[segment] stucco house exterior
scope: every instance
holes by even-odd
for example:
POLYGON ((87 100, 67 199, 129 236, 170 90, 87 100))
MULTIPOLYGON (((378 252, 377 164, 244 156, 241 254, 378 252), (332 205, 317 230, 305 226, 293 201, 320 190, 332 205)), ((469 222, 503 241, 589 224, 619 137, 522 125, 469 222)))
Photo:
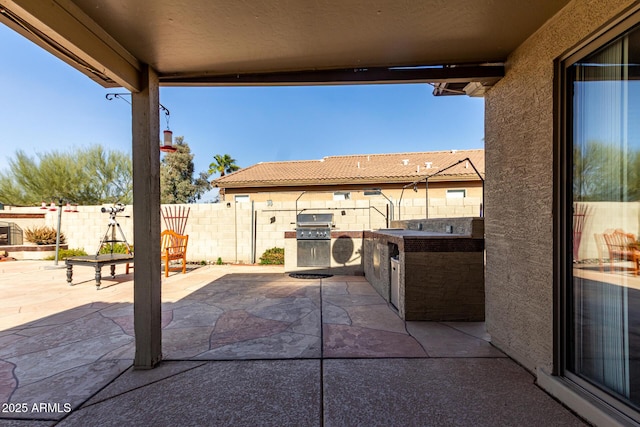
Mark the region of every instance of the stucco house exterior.
POLYGON ((164 85, 258 85, 299 84, 430 83, 436 86, 434 92, 485 96, 485 176, 486 324, 493 344, 531 371, 537 384, 595 426, 640 424, 640 331, 638 278, 629 267, 638 262, 636 240, 639 233, 637 179, 640 132, 638 126, 640 42, 640 2, 629 0, 456 1, 403 1, 287 2, 286 6, 268 2, 243 3, 195 1, 177 8, 170 0, 139 0, 135 9, 118 0, 103 0, 99 8, 90 0, 54 1, 0 0, 3 22, 106 87, 123 86, 132 92, 132 123, 134 170, 134 228, 137 264, 134 272, 136 367, 152 368, 162 359, 159 237, 159 86, 164 85), (613 263, 602 270, 585 255, 582 246, 611 229, 634 235, 622 251, 605 254, 613 263), (314 22, 312 28, 301 30, 300 22, 314 22))
POLYGON ((224 176, 213 181, 213 185, 224 190, 225 196, 236 201, 294 201, 304 192, 315 193, 304 199, 325 200, 355 200, 367 197, 364 193, 368 190, 379 189, 390 199, 397 201, 401 199, 425 199, 425 181, 428 176, 429 198, 477 198, 481 203, 484 172, 484 150, 454 150, 445 151, 328 156, 318 160, 262 162, 224 176))

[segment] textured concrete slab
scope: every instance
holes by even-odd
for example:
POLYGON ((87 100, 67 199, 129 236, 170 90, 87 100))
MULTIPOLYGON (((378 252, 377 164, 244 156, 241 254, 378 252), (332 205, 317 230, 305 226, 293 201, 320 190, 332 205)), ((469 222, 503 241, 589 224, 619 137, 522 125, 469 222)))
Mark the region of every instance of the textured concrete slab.
POLYGON ((21 387, 69 370, 95 362, 101 355, 131 342, 133 338, 123 334, 100 335, 93 338, 80 341, 6 359, 7 361, 16 365, 14 373, 21 387), (46 359, 50 363, 43 363, 46 359))
POLYGON ((30 421, 24 420, 14 420, 2 419, 0 422, 2 427, 51 427, 56 425, 58 421, 46 421, 28 420, 30 421))
POLYGON ((492 346, 489 342, 446 325, 435 322, 409 321, 406 324, 407 330, 422 346, 430 357, 507 357, 504 353, 492 346))
POLYGON ((390 332, 386 331, 353 326, 339 325, 325 325, 323 327, 323 357, 357 358, 362 357, 368 358, 407 357, 426 357, 427 355, 418 342, 412 337, 405 333, 390 332))
POLYGON ((232 310, 224 313, 216 323, 210 338, 210 348, 212 349, 224 346, 228 344, 236 343, 277 334, 286 330, 290 326, 288 322, 273 320, 256 316, 244 310, 232 310))
POLYGON ((196 356, 192 359, 203 360, 241 360, 274 359, 313 358, 317 358, 321 356, 321 341, 319 336, 300 334, 288 332, 281 333, 235 343, 212 349, 196 356))
POLYGON ((25 354, 34 353, 72 343, 94 338, 101 335, 117 334, 122 332, 120 328, 113 321, 102 316, 98 313, 91 313, 83 317, 47 330, 43 333, 14 342, 11 346, 6 346, 0 349, 0 357, 7 359, 25 354))
POLYGON ((109 399, 156 382, 169 378, 201 366, 207 362, 174 362, 164 361, 155 368, 150 370, 136 370, 132 368, 128 369, 107 387, 86 402, 83 406, 89 406, 109 399))
MULTIPOLYGON (((223 312, 221 309, 205 303, 195 302, 194 303, 172 308, 172 321, 165 326, 168 329, 188 327, 206 327, 213 326, 223 312)), ((163 310, 166 308, 163 305, 163 310)))
POLYGON ((323 301, 322 310, 322 320, 324 324, 334 324, 351 325, 352 321, 346 309, 330 303, 323 301))
POLYGON ((8 402, 10 397, 14 391, 18 384, 17 379, 14 375, 15 364, 0 360, 0 402, 8 402))
POLYGON ((440 322, 443 324, 453 328, 471 336, 482 339, 488 342, 491 340, 490 334, 486 331, 485 322, 440 322))
POLYGON ((404 334, 407 333, 404 322, 398 315, 389 308, 390 307, 386 304, 361 306, 348 306, 345 309, 348 314, 353 326, 360 326, 379 330, 404 334))
POLYGON ((328 303, 336 305, 341 307, 358 306, 375 305, 379 305, 385 301, 378 295, 353 295, 349 294, 345 295, 327 295, 323 294, 323 303, 328 303))
POLYGON ((533 383, 533 377, 509 359, 376 359, 372 360, 325 360, 323 372, 324 384, 324 425, 328 427, 335 426, 371 426, 375 425, 412 426, 585 426, 583 422, 561 406, 533 383))
POLYGON ((366 281, 353 281, 349 280, 347 283, 347 287, 349 294, 354 295, 374 295, 379 296, 376 290, 366 281))
POLYGON ((259 302, 254 306, 247 309, 247 312, 259 317, 276 321, 281 321, 289 323, 306 316, 310 313, 315 311, 319 311, 320 307, 308 298, 304 297, 292 298, 285 297, 276 299, 272 298, 259 302))
POLYGON ((321 426, 321 395, 320 360, 279 361, 209 362, 202 366, 131 391, 96 404, 86 406, 74 412, 60 423, 59 427, 99 425, 141 425, 176 426, 181 425, 204 426, 321 426))
MULTIPOLYGON (((410 334, 395 312, 361 276, 341 276, 310 280, 293 279, 273 268, 220 266, 205 267, 163 279, 162 335, 164 361, 153 371, 132 371, 134 351, 131 277, 97 292, 94 286, 67 286, 63 270, 40 271, 37 266, 27 273, 0 274, 0 288, 7 299, 0 300, 0 398, 0 403, 51 403, 49 407, 19 416, 0 413, 0 425, 32 426, 65 425, 275 425, 279 426, 360 425, 487 425, 491 412, 496 425, 545 425, 550 420, 530 412, 550 409, 551 419, 558 413, 557 424, 576 421, 559 404, 540 398, 531 376, 489 345, 483 323, 434 323, 409 326, 410 334), (434 355, 448 359, 429 359, 422 346, 434 355), (466 413, 466 397, 473 397, 466 413), (69 415, 64 404, 74 410, 69 415), (487 413, 479 413, 484 404, 487 413)), ((93 284, 91 269, 78 269, 77 280, 93 284)))
POLYGON ((69 411, 78 407, 94 394, 131 366, 133 361, 119 360, 99 361, 66 370, 42 379, 34 383, 18 387, 11 397, 11 401, 17 403, 26 403, 31 408, 42 403, 46 403, 48 408, 29 411, 25 413, 17 414, 16 418, 43 419, 59 419, 67 415, 69 411))
POLYGON ((206 352, 210 349, 210 336, 214 327, 195 327, 193 328, 168 329, 162 330, 162 344, 163 358, 169 360, 183 360, 193 358, 206 352))

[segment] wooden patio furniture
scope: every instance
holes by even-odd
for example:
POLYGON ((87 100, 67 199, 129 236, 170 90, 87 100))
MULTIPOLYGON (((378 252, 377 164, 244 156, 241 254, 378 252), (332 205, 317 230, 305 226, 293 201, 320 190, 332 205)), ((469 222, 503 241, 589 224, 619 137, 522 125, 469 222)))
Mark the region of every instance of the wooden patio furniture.
POLYGON ((632 261, 634 274, 637 276, 639 271, 640 253, 635 235, 631 233, 627 233, 619 228, 610 233, 604 233, 603 236, 609 253, 610 271, 614 272, 614 262, 619 261, 632 261))
POLYGON ((168 229, 173 230, 181 235, 185 235, 185 230, 189 215, 190 211, 190 207, 178 206, 167 206, 161 209, 161 214, 163 219, 165 223, 165 228, 168 229))
POLYGON ((186 273, 186 253, 188 241, 188 235, 182 235, 172 230, 164 230, 161 234, 161 257, 165 267, 165 277, 168 277, 170 271, 182 271, 183 274, 186 273), (170 267, 171 261, 181 261, 181 267, 170 267))

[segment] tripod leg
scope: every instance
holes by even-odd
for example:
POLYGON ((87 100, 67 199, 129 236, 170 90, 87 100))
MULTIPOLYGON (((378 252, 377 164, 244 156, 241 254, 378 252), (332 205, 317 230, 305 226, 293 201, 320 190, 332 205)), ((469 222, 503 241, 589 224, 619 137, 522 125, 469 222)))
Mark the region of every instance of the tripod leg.
POLYGON ((109 232, 112 231, 113 233, 114 229, 111 228, 114 227, 114 224, 110 223, 109 222, 107 230, 104 235, 99 246, 97 251, 96 252, 96 256, 98 256, 102 248, 109 239, 109 232))
POLYGON ((116 222, 116 225, 122 239, 122 241, 125 245, 127 249, 129 252, 130 253, 132 252, 130 246, 127 241, 123 231, 119 223, 116 222))

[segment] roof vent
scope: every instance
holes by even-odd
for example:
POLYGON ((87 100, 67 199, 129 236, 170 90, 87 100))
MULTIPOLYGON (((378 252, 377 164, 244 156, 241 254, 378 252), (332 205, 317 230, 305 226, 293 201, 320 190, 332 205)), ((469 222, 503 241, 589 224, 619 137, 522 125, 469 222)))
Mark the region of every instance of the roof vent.
POLYGON ((451 152, 453 154, 457 153, 458 150, 454 149, 452 149, 451 152))
POLYGON ((402 162, 404 166, 407 166, 409 163, 409 159, 403 159, 402 162))
POLYGON ((425 166, 428 170, 429 169, 432 167, 432 162, 425 162, 425 166))

